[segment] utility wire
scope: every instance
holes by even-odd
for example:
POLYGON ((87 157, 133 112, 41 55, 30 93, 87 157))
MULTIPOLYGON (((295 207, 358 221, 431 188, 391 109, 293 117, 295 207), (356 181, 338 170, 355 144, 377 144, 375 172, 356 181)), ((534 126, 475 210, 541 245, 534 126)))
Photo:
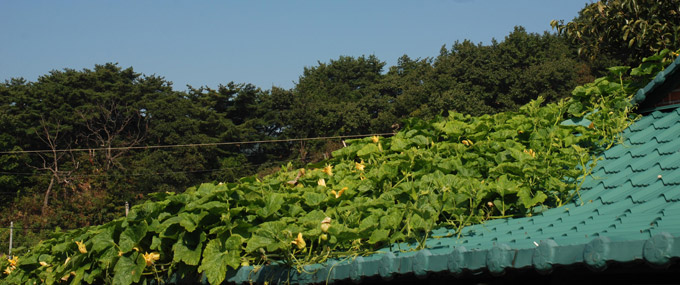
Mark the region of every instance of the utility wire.
MULTIPOLYGON (((89 177, 98 177, 102 176, 119 177, 141 176, 150 175, 178 174, 183 173, 193 173, 212 172, 216 172, 224 170, 232 170, 237 168, 221 168, 217 169, 207 169, 203 170, 183 171, 154 172, 146 173, 137 173, 115 174, 111 173, 91 174, 81 174, 69 175, 68 177, 80 178, 89 177)), ((0 172, 0 175, 26 176, 51 176, 54 174, 48 173, 40 173, 18 172, 0 172)), ((260 165, 262 164, 252 164, 252 166, 260 165)))
POLYGON ((372 136, 390 136, 396 133, 375 133, 373 134, 347 135, 337 136, 318 137, 306 138, 284 139, 266 140, 246 141, 232 142, 210 143, 182 144, 166 145, 135 146, 125 147, 110 147, 88 148, 65 149, 47 150, 48 149, 39 150, 2 151, 0 154, 13 154, 36 153, 65 152, 88 151, 117 150, 149 149, 175 148, 186 147, 200 147, 213 146, 234 145, 251 144, 270 143, 293 142, 318 140, 341 139, 356 138, 360 138, 372 136))
MULTIPOLYGON (((13 227, 14 230, 54 230, 58 227, 57 226, 53 227, 13 227)), ((65 228, 59 227, 62 230, 69 230, 80 229, 78 228, 65 228)), ((9 227, 0 227, 0 229, 5 229, 9 230, 11 228, 9 227)))
MULTIPOLYGON (((238 167, 233 167, 212 169, 194 170, 173 171, 161 172, 135 173, 127 173, 119 174, 111 173, 89 174, 81 174, 69 175, 69 177, 81 178, 92 177, 99 177, 103 176, 116 177, 129 177, 134 176, 157 175, 175 174, 188 173, 196 173, 215 172, 242 169, 243 165, 238 167)), ((43 173, 21 172, 12 172, 0 171, 0 175, 25 176, 52 176, 52 173, 43 173)), ((246 165, 246 166, 250 167, 254 167, 261 166, 268 163, 255 163, 246 165)), ((69 171, 59 171, 66 174, 69 171)))

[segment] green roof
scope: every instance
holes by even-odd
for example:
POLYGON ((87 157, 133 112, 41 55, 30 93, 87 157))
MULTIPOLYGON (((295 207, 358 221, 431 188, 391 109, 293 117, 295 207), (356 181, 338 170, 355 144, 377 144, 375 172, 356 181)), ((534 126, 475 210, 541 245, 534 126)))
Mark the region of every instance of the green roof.
POLYGON ((670 91, 677 86, 680 81, 680 55, 668 66, 662 71, 657 74, 654 79, 636 93, 632 101, 634 104, 638 104, 640 110, 647 110, 653 108, 654 104, 657 102, 670 91))
MULTIPOLYGON (((680 109, 676 108, 666 112, 656 111, 643 117, 623 132, 623 142, 605 151, 601 160, 582 186, 579 199, 559 208, 550 209, 530 217, 492 220, 485 223, 464 228, 459 238, 454 230, 438 229, 433 232, 424 249, 416 251, 415 244, 395 244, 372 255, 331 261, 326 263, 306 266, 303 273, 282 265, 272 265, 261 267, 245 266, 227 273, 227 282, 243 283, 252 282, 266 282, 316 283, 349 280, 357 282, 379 278, 389 280, 405 273, 423 277, 433 273, 443 273, 458 276, 488 272, 493 275, 501 275, 508 269, 530 269, 542 273, 549 272, 555 267, 582 264, 595 271, 603 270, 613 262, 623 263, 644 261, 654 266, 668 266, 674 258, 680 258, 680 160, 680 109)), ((670 85, 680 82, 680 56, 634 97, 633 102, 642 106, 663 96, 670 85)), ((568 124, 585 124, 589 122, 573 121, 568 124)))

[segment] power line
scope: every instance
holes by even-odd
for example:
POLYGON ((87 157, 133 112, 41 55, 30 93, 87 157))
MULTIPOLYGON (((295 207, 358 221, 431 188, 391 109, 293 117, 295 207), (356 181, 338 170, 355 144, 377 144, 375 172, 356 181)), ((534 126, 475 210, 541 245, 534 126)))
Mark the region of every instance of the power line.
MULTIPOLYGON (((226 170, 232 170, 237 168, 225 168, 211 169, 197 170, 175 171, 161 172, 139 173, 113 174, 114 173, 89 174, 81 174, 69 175, 68 177, 78 178, 91 177, 109 176, 114 177, 126 177, 135 176, 156 175, 173 174, 190 173, 215 172, 226 170)), ((40 173, 18 172, 0 172, 0 175, 26 176, 51 176, 54 174, 48 173, 40 173)), ((260 164, 252 164, 252 166, 262 165, 260 164)))
MULTIPOLYGON (((53 227, 13 227, 14 230, 54 230, 58 227, 57 226, 53 227)), ((69 230, 80 229, 78 228, 65 228, 59 227, 62 230, 69 230)), ((9 227, 0 227, 0 229, 4 229, 8 230, 11 228, 9 227)))
POLYGON ((136 146, 122 147, 110 147, 88 148, 65 149, 47 150, 48 149, 39 150, 2 151, 0 154, 13 154, 36 153, 65 152, 93 151, 114 150, 152 149, 172 148, 189 147, 199 147, 214 146, 235 145, 270 143, 293 142, 318 140, 341 139, 356 138, 360 138, 372 136, 390 136, 396 133, 375 133, 373 134, 347 135, 305 138, 268 140, 246 141, 232 142, 210 143, 183 144, 165 145, 136 146))
MULTIPOLYGON (((172 171, 160 172, 134 173, 124 173, 120 174, 112 173, 88 174, 80 174, 68 175, 68 177, 76 178, 99 177, 103 176, 116 177, 129 177, 151 175, 181 174, 182 173, 197 173, 214 172, 235 170, 239 170, 245 167, 242 165, 238 167, 217 168, 213 169, 191 170, 172 171)), ((21 172, 12 172, 0 171, 0 175, 25 176, 52 176, 52 173, 43 173, 21 172)), ((263 163, 256 163, 245 165, 248 167, 256 167, 268 164, 268 161, 263 163)), ((68 173, 68 171, 59 171, 63 174, 68 173)))

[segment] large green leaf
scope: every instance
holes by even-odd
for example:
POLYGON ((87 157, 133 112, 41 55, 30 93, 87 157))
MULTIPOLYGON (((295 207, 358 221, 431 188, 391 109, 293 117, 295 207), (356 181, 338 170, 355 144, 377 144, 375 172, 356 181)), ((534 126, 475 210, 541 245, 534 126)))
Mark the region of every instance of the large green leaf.
POLYGON ((371 235, 368 241, 369 244, 374 244, 387 241, 389 237, 389 230, 385 229, 377 229, 371 233, 371 235))
POLYGON ((205 232, 185 232, 180 235, 180 239, 173 245, 172 249, 174 253, 173 260, 175 262, 183 262, 189 265, 198 265, 201 257, 203 242, 206 238, 205 232))
POLYGON ((241 254, 240 245, 242 242, 242 237, 238 236, 231 236, 224 244, 218 239, 209 240, 203 253, 203 258, 198 269, 199 272, 204 272, 210 284, 220 284, 224 281, 228 267, 235 269, 239 267, 241 254))
POLYGON ((265 206, 257 210, 257 214, 262 218, 266 218, 272 215, 278 211, 282 206, 284 202, 284 197, 282 194, 274 193, 270 193, 264 198, 265 206))
POLYGON ((305 202, 305 204, 312 207, 317 206, 325 200, 328 196, 327 194, 318 193, 312 192, 306 192, 303 194, 303 198, 305 202))
POLYGON ((137 252, 133 252, 132 254, 126 255, 121 256, 114 268, 113 283, 126 285, 139 282, 141 278, 143 272, 146 265, 145 261, 142 255, 137 252))
POLYGON ((537 192, 532 194, 531 188, 526 187, 521 187, 517 194, 518 199, 519 197, 519 202, 524 208, 529 209, 534 206, 535 206, 539 203, 541 203, 547 199, 547 195, 542 192, 537 192))
POLYGON ((141 221, 137 223, 130 225, 120 234, 119 240, 119 244, 120 250, 124 252, 128 252, 140 242, 142 238, 146 235, 147 231, 148 225, 146 221, 141 221))
POLYGON ((363 157, 368 155, 371 154, 381 152, 376 144, 367 144, 357 152, 357 156, 363 157))
POLYGON ((184 212, 179 214, 180 219, 179 224, 183 227, 184 227, 186 231, 191 232, 192 232, 199 226, 200 222, 208 213, 207 211, 202 211, 198 213, 184 212))

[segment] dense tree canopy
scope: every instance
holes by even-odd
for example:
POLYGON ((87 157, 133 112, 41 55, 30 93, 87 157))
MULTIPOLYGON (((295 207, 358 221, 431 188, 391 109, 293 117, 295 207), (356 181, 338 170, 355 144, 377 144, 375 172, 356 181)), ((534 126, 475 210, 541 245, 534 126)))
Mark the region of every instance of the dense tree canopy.
POLYGON ((552 21, 551 25, 578 47, 578 52, 591 59, 604 58, 611 58, 628 65, 640 62, 643 58, 665 49, 677 50, 680 46, 680 0, 602 0, 587 5, 579 12, 579 16, 572 21, 565 24, 563 21, 552 21))

